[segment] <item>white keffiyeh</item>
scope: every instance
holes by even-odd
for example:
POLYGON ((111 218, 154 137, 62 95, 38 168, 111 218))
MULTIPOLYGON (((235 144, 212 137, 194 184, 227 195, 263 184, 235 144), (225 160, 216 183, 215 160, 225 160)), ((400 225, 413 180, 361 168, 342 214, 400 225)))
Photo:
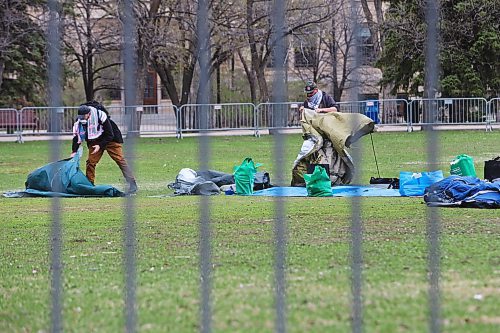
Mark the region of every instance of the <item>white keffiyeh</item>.
POLYGON ((322 91, 318 89, 316 93, 311 97, 309 99, 307 102, 308 104, 308 108, 315 110, 318 108, 320 104, 322 99, 323 93, 322 91))
POLYGON ((87 136, 89 140, 93 140, 98 138, 103 132, 103 128, 102 124, 107 120, 107 116, 106 113, 99 110, 91 106, 90 107, 90 116, 88 120, 87 121, 87 136))
POLYGON ((83 125, 87 124, 87 139, 92 140, 97 139, 104 131, 102 125, 108 118, 105 112, 100 111, 93 107, 89 106, 91 111, 88 120, 80 119, 75 122, 73 126, 73 135, 78 137, 78 142, 79 144, 84 140, 85 136, 85 131, 83 125))

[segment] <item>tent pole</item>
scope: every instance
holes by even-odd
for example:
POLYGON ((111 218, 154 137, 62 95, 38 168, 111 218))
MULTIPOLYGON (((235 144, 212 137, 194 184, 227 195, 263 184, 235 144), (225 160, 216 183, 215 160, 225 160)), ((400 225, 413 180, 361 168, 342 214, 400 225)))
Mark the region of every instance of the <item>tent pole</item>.
POLYGON ((373 152, 376 165, 378 176, 380 179, 380 174, 379 170, 378 163, 375 151, 374 144, 373 140, 372 133, 370 133, 371 142, 372 144, 372 148, 373 152))

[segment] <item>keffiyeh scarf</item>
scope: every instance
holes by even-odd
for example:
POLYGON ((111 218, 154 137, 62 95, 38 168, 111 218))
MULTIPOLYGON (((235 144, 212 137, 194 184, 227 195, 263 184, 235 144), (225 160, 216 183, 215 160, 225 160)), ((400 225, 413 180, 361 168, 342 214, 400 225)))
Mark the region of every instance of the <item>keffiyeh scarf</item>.
POLYGON ((307 101, 308 105, 308 108, 315 110, 319 107, 320 104, 322 99, 323 93, 322 91, 318 89, 318 91, 307 101))
POLYGON ((103 124, 108 118, 105 112, 100 111, 93 107, 90 107, 90 116, 87 120, 81 119, 75 122, 73 126, 73 135, 78 137, 78 143, 80 144, 85 138, 85 130, 84 125, 87 125, 87 136, 89 140, 93 140, 98 138, 103 132, 103 128, 101 124, 103 124))

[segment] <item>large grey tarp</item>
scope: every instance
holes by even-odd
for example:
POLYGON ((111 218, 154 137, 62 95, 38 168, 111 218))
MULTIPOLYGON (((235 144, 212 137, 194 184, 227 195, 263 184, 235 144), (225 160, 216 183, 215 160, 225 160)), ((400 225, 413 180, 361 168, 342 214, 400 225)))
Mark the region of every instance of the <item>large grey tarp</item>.
POLYGON ((124 196, 124 193, 110 185, 98 185, 94 186, 82 172, 79 167, 80 160, 82 153, 81 148, 74 157, 50 163, 33 171, 29 174, 25 183, 25 191, 19 192, 8 192, 3 195, 7 197, 25 197, 29 196, 50 197, 58 196, 61 197, 80 197, 84 196, 95 197, 117 197, 124 196))

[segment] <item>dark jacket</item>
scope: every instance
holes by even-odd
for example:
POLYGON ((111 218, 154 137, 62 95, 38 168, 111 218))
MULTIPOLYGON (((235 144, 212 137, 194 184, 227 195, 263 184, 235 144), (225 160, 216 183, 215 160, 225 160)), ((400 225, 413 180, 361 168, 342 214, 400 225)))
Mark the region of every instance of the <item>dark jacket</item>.
MULTIPOLYGON (((337 107, 338 110, 338 107, 334 99, 329 95, 326 92, 322 91, 322 98, 320 103, 319 108, 324 108, 337 107)), ((309 108, 307 100, 305 100, 303 105, 305 108, 309 108)))
MULTIPOLYGON (((103 133, 97 138, 92 140, 88 140, 87 129, 87 124, 82 124, 83 130, 85 133, 85 139, 87 142, 87 146, 99 145, 101 149, 105 149, 109 142, 123 143, 123 138, 121 132, 115 122, 108 116, 106 120, 102 123, 99 119, 99 124, 103 129, 103 133)), ((75 152, 78 150, 80 144, 78 142, 78 137, 75 135, 73 138, 72 147, 72 151, 75 152)))

